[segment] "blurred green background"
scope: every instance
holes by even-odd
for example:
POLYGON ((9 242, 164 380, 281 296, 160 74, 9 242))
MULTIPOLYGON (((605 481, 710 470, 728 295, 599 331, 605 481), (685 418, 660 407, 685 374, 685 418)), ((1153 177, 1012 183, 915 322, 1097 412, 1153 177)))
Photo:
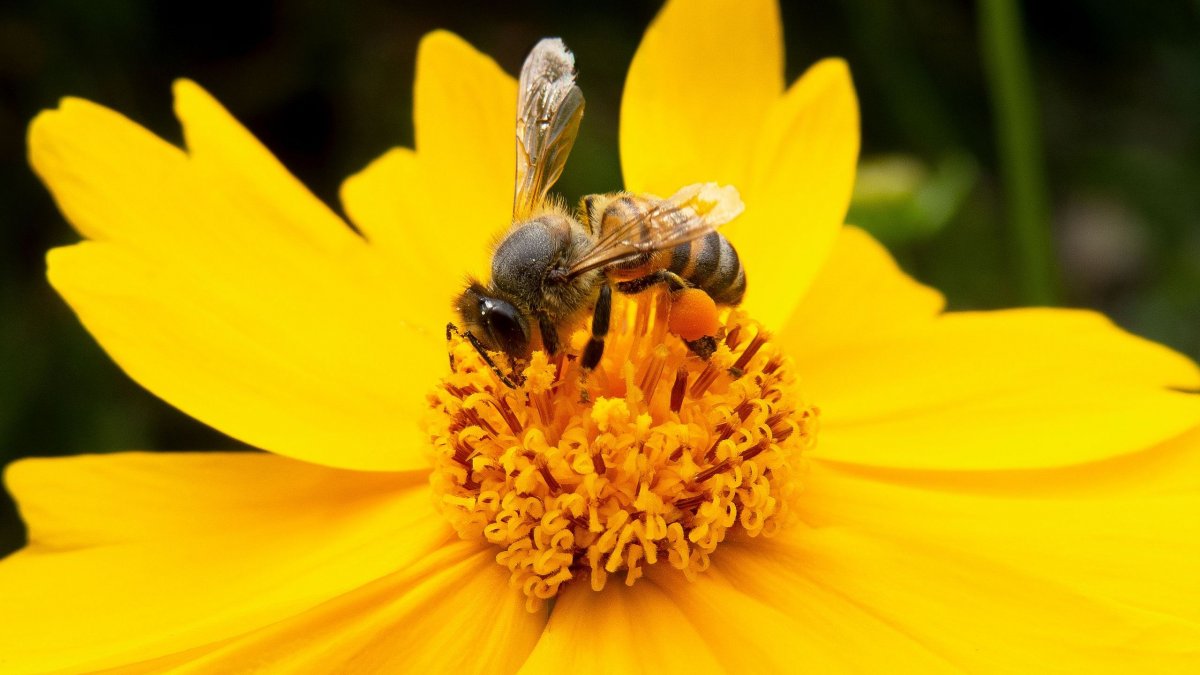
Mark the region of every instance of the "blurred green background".
MULTIPOLYGON (((1003 26, 1005 2, 843 0, 783 5, 789 81, 822 55, 844 55, 852 66, 863 112, 863 165, 850 219, 876 232, 915 276, 942 289, 955 309, 1004 307, 1038 301, 1100 309, 1130 329, 1198 358, 1200 345, 1200 3, 1181 0, 1135 4, 1095 0, 1021 4, 1023 18, 1003 26), (1044 220, 1052 234, 1040 249, 1053 252, 1053 269, 1018 253, 1016 221, 1036 224, 1044 220), (1031 67, 1028 86, 1021 86, 1021 44, 1031 67), (1030 278, 1040 274, 1047 283, 1031 290, 1030 278)), ((461 34, 512 73, 539 36, 561 35, 577 54, 589 113, 560 189, 570 197, 618 188, 617 115, 623 74, 659 3, 321 3, 308 1, 171 3, 146 0, 9 0, 0 12, 0 465, 24 456, 143 449, 179 450, 241 447, 160 402, 127 379, 94 343, 44 281, 44 251, 77 240, 25 163, 24 133, 30 118, 65 95, 82 96, 115 108, 171 140, 180 138, 170 111, 170 81, 188 75, 210 90, 324 200, 335 205, 339 182, 391 146, 411 143, 411 90, 416 44, 423 33, 442 26, 461 34)), ((10 501, 0 498, 0 554, 21 544, 24 533, 10 501)))

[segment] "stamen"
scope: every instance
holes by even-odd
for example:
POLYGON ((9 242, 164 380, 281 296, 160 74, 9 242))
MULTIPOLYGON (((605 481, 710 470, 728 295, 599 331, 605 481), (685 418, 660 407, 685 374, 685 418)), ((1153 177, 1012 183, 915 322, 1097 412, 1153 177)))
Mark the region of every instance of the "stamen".
POLYGON ((766 343, 767 337, 764 331, 760 329, 750 343, 746 349, 730 369, 731 374, 735 377, 740 377, 749 362, 757 353, 762 346, 766 343))
POLYGON ((732 529, 751 537, 771 535, 786 524, 799 489, 802 453, 815 443, 818 413, 801 399, 789 360, 742 310, 729 311, 712 353, 703 359, 667 330, 663 293, 652 293, 614 298, 613 321, 602 360, 594 371, 583 373, 577 356, 589 334, 582 329, 569 336, 569 348, 552 358, 538 351, 523 368, 511 371, 522 380, 515 390, 505 385, 464 338, 450 337, 453 371, 432 393, 427 430, 433 441, 434 465, 431 482, 440 509, 462 538, 483 539, 498 547, 496 561, 508 569, 513 587, 521 589, 532 612, 577 578, 599 591, 615 573, 624 584, 636 584, 650 566, 664 563, 692 579, 708 567, 710 558, 732 529), (656 397, 666 373, 673 373, 669 393, 656 397))
POLYGON ((552 475, 545 464, 540 464, 538 468, 550 490, 557 491, 561 489, 561 485, 557 481, 552 475))
POLYGON ((732 425, 726 424, 722 424, 718 429, 721 433, 711 445, 705 455, 705 460, 712 461, 717 455, 718 448, 723 441, 727 440, 733 433, 735 429, 732 425))
POLYGON ((522 430, 522 426, 509 405, 502 397, 491 401, 506 423, 511 431, 515 434, 519 434, 522 430))
POLYGON ((553 420, 552 410, 549 393, 544 391, 530 394, 530 400, 537 411, 540 423, 544 426, 549 426, 553 420))
POLYGON ((724 341, 726 345, 731 351, 736 349, 739 343, 739 339, 741 328, 740 324, 729 329, 727 333, 724 341))
POLYGON ((635 337, 645 336, 649 331, 651 315, 655 308, 654 304, 650 302, 637 302, 636 318, 633 329, 635 337))
POLYGON ((672 412, 678 414, 681 410, 686 392, 688 377, 688 371, 684 368, 680 368, 677 372, 671 395, 670 408, 672 412))
POLYGON ((669 352, 667 348, 662 345, 657 345, 640 381, 639 386, 643 393, 647 402, 652 399, 663 371, 669 352))
POLYGON ((701 372, 695 383, 690 391, 691 397, 697 399, 703 397, 708 389, 715 381, 720 372, 718 368, 711 361, 706 364, 705 369, 701 372))

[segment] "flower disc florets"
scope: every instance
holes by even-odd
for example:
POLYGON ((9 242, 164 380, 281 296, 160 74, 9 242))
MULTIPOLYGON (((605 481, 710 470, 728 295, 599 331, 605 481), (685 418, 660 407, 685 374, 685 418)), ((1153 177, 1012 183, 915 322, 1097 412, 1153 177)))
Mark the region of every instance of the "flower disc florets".
POLYGON ((596 371, 584 374, 576 359, 589 333, 581 329, 572 336, 570 348, 553 360, 535 351, 517 389, 507 387, 466 340, 451 340, 453 371, 430 395, 432 412, 427 425, 435 454, 431 483, 439 508, 463 538, 481 537, 501 548, 496 560, 511 571, 511 584, 524 590, 531 612, 575 577, 588 577, 593 590, 603 589, 609 574, 622 573, 630 586, 652 565, 664 563, 690 577, 706 568, 716 547, 731 531, 770 536, 784 524, 799 486, 801 454, 816 441, 817 410, 800 400, 790 363, 761 327, 739 310, 729 312, 718 335, 716 349, 707 360, 695 355, 680 338, 667 332, 668 296, 647 292, 633 299, 618 299, 604 357, 596 371))

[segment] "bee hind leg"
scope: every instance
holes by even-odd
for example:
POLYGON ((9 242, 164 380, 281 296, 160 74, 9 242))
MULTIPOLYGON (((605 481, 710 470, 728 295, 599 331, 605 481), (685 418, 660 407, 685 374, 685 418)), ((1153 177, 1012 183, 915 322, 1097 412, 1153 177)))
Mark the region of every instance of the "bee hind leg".
POLYGON ((689 351, 697 356, 704 361, 708 361, 717 348, 716 336, 704 336, 696 340, 683 340, 689 351))
MULTIPOLYGON (((646 276, 617 284, 617 289, 623 293, 630 294, 639 293, 657 284, 665 284, 673 295, 692 286, 677 274, 668 270, 660 270, 646 276)), ((690 352, 706 362, 716 350, 717 345, 715 336, 703 336, 695 340, 683 340, 690 352)))
POLYGON ((639 278, 617 283, 615 288, 622 293, 630 295, 639 293, 658 284, 666 284, 672 293, 686 288, 690 285, 678 275, 668 270, 660 270, 639 278))

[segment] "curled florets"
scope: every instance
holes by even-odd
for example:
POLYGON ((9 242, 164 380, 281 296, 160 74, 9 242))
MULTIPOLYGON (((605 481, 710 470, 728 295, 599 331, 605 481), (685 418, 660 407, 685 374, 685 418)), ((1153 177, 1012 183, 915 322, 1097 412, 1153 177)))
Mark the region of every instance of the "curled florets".
MULTIPOLYGON (((710 556, 732 530, 751 536, 769 536, 785 524, 800 486, 802 453, 815 442, 818 414, 799 395, 790 362, 757 324, 737 309, 726 318, 715 350, 706 360, 691 352, 682 340, 666 332, 661 303, 625 301, 603 362, 593 373, 582 373, 570 351, 553 361, 536 351, 517 389, 506 387, 465 340, 450 342, 455 370, 432 392, 428 430, 433 443, 435 468, 431 479, 438 506, 462 538, 482 538, 498 547, 497 561, 510 570, 512 584, 526 593, 531 612, 575 578, 587 578, 593 590, 602 590, 610 575, 622 574, 631 586, 650 566, 664 564, 691 577, 707 568, 710 556)), ((588 334, 582 330, 572 340, 578 348, 588 334)))

